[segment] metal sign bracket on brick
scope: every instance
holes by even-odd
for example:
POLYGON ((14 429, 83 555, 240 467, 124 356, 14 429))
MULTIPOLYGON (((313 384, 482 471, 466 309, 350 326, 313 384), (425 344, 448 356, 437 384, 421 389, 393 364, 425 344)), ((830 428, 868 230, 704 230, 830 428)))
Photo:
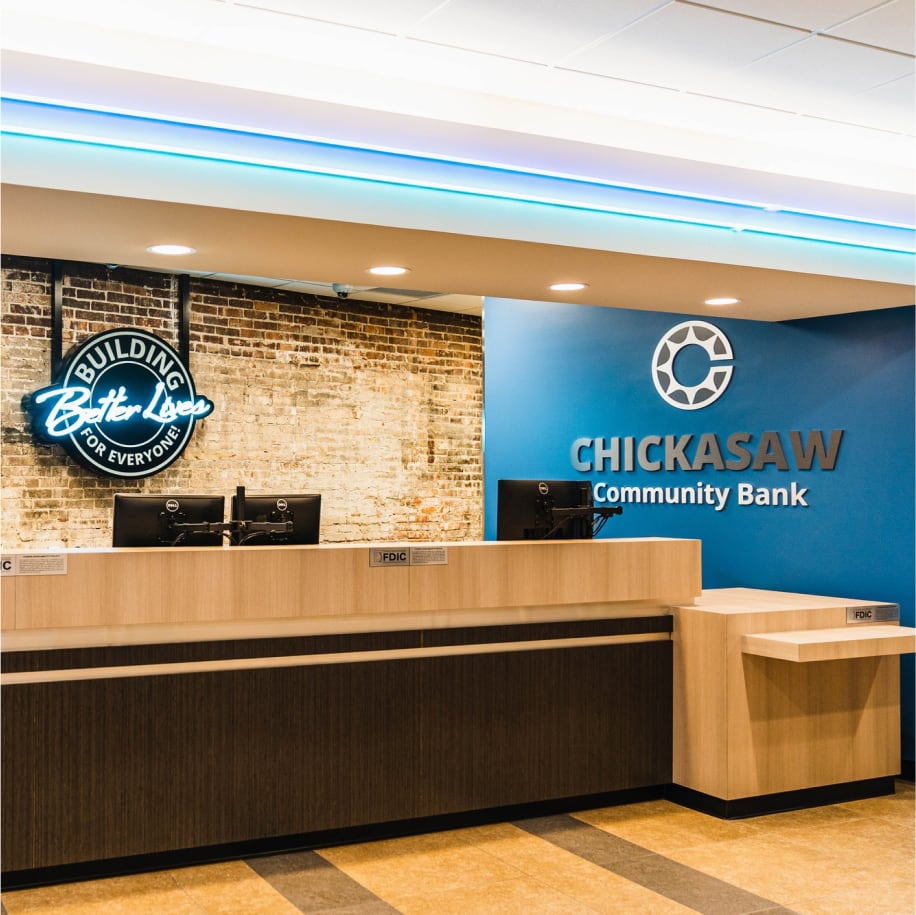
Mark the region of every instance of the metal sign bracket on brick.
MULTIPOLYGON (((63 360, 63 262, 55 259, 51 264, 52 275, 51 294, 51 341, 50 376, 52 383, 59 376, 63 360)), ((185 368, 189 370, 190 338, 190 276, 186 274, 178 274, 178 353, 185 368)))

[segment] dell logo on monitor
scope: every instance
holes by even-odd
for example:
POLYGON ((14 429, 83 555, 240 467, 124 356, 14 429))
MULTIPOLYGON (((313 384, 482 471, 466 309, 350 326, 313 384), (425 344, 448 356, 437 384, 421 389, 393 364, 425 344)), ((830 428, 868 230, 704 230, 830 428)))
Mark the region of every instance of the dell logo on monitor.
POLYGON ((70 352, 53 384, 24 398, 24 407, 31 415, 33 432, 43 442, 61 445, 80 465, 103 475, 126 478, 148 477, 165 469, 181 455, 190 440, 196 422, 212 412, 214 403, 196 393, 192 377, 176 351, 155 335, 136 329, 115 329, 96 334, 70 352))

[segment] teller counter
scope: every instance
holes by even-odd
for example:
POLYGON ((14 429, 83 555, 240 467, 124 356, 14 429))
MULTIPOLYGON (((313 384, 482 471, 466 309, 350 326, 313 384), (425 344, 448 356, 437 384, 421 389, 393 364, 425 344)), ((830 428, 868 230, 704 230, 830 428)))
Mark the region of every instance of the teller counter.
POLYGON ((672 780, 672 606, 688 606, 701 591, 699 540, 621 539, 617 540, 284 547, 87 550, 3 556, 12 574, 3 575, 2 866, 6 887, 340 842, 663 793, 672 780))

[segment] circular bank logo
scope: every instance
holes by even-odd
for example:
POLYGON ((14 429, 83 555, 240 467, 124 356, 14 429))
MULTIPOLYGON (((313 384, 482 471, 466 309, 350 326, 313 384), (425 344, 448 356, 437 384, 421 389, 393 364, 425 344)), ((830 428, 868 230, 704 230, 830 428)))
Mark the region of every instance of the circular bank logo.
POLYGON ((140 330, 116 329, 94 335, 69 353, 53 385, 26 396, 24 404, 31 415, 33 432, 43 441, 61 445, 82 466, 108 476, 132 478, 148 477, 165 469, 179 457, 190 440, 196 422, 213 411, 213 402, 196 394, 193 379, 176 351, 155 335, 140 330))
MULTIPOLYGON (((724 393, 732 377, 734 366, 719 364, 734 357, 730 341, 720 329, 704 321, 690 320, 671 328, 658 343, 652 359, 652 378, 656 389, 664 401, 681 410, 697 410, 712 404, 724 393), (691 347, 698 347, 705 351, 708 370, 699 383, 689 384, 679 380, 679 356, 695 352, 691 347)), ((681 366, 680 372, 682 377, 686 374, 681 366)))

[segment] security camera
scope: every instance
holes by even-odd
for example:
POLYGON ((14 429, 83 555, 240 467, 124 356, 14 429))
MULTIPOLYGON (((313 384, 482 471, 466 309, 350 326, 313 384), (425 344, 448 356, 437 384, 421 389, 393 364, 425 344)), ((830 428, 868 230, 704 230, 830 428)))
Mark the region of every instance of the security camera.
POLYGON ((333 290, 339 298, 344 299, 348 297, 352 288, 344 284, 335 283, 331 285, 333 290))

